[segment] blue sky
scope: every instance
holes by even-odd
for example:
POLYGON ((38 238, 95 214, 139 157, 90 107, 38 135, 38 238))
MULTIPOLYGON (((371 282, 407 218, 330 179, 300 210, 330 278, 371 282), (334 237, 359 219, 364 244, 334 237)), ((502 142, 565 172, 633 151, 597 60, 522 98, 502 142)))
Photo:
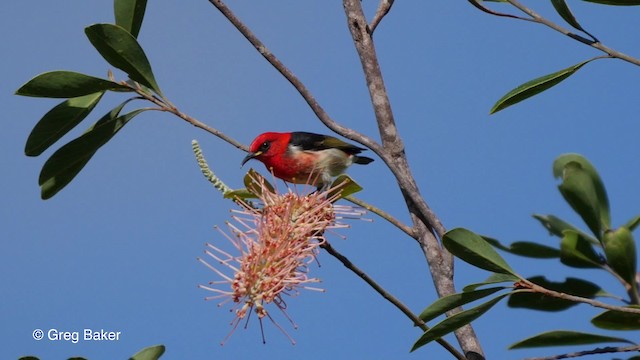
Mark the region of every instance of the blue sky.
MULTIPOLYGON (((72 184, 49 201, 40 200, 37 173, 54 148, 37 158, 24 157, 24 143, 33 126, 58 100, 25 98, 12 95, 19 86, 40 72, 63 69, 104 77, 109 67, 91 46, 82 29, 91 23, 112 22, 112 1, 72 2, 2 2, 0 29, 5 35, 0 91, 4 112, 0 162, 2 166, 0 221, 2 243, 0 278, 5 288, 0 308, 1 359, 13 359, 29 353, 49 360, 83 355, 90 359, 125 359, 142 347, 162 343, 168 347, 163 359, 206 358, 360 358, 379 359, 450 358, 440 347, 432 344, 411 354, 407 351, 420 334, 403 316, 333 258, 322 253, 313 275, 321 278, 326 293, 307 292, 288 300, 288 311, 300 328, 290 332, 298 344, 294 346, 272 326, 265 324, 267 344, 262 345, 258 323, 252 322, 247 331, 240 329, 221 347, 233 314, 202 299, 210 294, 196 287, 216 277, 196 260, 207 242, 222 243, 226 241, 212 228, 229 220, 232 206, 202 178, 191 151, 191 139, 198 139, 214 171, 232 187, 240 187, 247 168, 240 169, 243 152, 167 114, 148 112, 139 116, 98 153, 72 184), (122 332, 121 339, 110 342, 35 341, 31 334, 35 328, 78 332, 86 328, 122 332)), ((608 189, 614 224, 619 225, 638 214, 638 134, 637 67, 611 59, 593 62, 555 89, 489 117, 488 112, 495 101, 518 84, 601 54, 542 26, 484 15, 464 1, 428 2, 398 2, 374 34, 376 45, 398 125, 412 169, 423 195, 448 228, 465 227, 507 242, 527 240, 553 245, 557 242, 529 215, 534 213, 555 214, 577 224, 582 224, 562 200, 551 174, 551 163, 561 153, 576 152, 586 155, 598 169, 608 189)), ((260 132, 298 130, 327 132, 292 87, 273 70, 206 0, 183 2, 160 0, 150 2, 140 38, 162 90, 181 110, 247 144, 260 132)), ((233 2, 229 5, 306 85, 335 120, 377 139, 377 130, 362 74, 339 2, 233 2)), ((373 222, 352 221, 352 229, 340 231, 347 239, 331 238, 332 244, 417 313, 436 298, 423 256, 415 242, 372 214, 373 222)), ((543 331, 555 329, 594 331, 587 320, 600 311, 581 306, 564 313, 551 314, 509 309, 502 303, 473 324, 489 358, 518 358, 580 350, 576 348, 507 351, 508 344, 543 331)), ((634 56, 639 43, 636 8, 605 7, 581 2, 570 3, 581 24, 607 45, 634 56)), ((408 217, 394 179, 379 160, 365 167, 354 167, 348 172, 366 189, 358 195, 406 222, 408 217)), ((622 293, 620 285, 598 271, 579 271, 558 265, 555 261, 535 261, 504 255, 523 276, 544 275, 559 281, 570 275, 590 279, 611 292, 622 293)), ((488 274, 457 261, 456 286, 485 279, 488 274)), ((79 135, 90 122, 123 100, 111 94, 94 111, 93 118, 62 139, 68 141, 79 135)), ((536 10, 556 21, 562 21, 546 3, 536 10)), ((636 333, 599 332, 633 339, 636 333)), ((378 4, 365 0, 370 17, 378 4)), ((262 165, 254 161, 250 165, 263 172, 262 165)))

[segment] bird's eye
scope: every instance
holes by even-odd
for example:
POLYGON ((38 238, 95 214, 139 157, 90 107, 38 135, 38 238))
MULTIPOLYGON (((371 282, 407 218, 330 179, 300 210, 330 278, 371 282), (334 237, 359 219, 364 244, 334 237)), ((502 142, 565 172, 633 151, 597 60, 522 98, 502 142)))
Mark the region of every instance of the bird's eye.
POLYGON ((264 144, 263 142, 259 148, 259 151, 264 152, 268 150, 270 146, 271 143, 269 141, 265 141, 264 144))

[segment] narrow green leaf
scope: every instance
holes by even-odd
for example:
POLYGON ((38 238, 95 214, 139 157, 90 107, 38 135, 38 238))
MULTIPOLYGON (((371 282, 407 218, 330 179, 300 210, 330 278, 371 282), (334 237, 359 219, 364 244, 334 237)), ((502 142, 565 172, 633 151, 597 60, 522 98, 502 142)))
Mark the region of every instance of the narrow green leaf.
POLYGON ((495 298, 472 309, 466 310, 447 318, 429 329, 419 338, 410 350, 412 352, 434 340, 438 339, 447 334, 452 332, 461 327, 470 323, 482 315, 486 312, 503 298, 510 294, 504 294, 498 296, 495 298))
POLYGON ((603 343, 618 343, 620 342, 634 344, 634 342, 622 338, 605 336, 601 335, 581 332, 561 330, 556 330, 539 334, 512 344, 508 349, 516 349, 540 347, 559 346, 584 345, 603 343))
POLYGON ((351 178, 344 174, 337 177, 329 188, 333 189, 327 196, 328 198, 332 197, 338 193, 340 194, 337 200, 348 196, 358 192, 362 190, 363 188, 351 178))
POLYGON ((438 299, 422 311, 422 312, 419 316, 423 321, 427 322, 439 316, 444 314, 448 311, 493 294, 499 291, 508 288, 501 285, 501 287, 496 287, 459 293, 454 294, 447 296, 438 299))
POLYGON ((517 275, 500 255, 480 236, 464 228, 456 228, 445 233, 443 240, 444 246, 454 255, 466 262, 477 267, 494 272, 517 275))
MULTIPOLYGON (((508 301, 508 306, 514 308, 524 308, 543 311, 561 311, 579 304, 578 303, 544 295, 540 293, 524 292, 519 292, 511 295, 508 301)), ((527 279, 530 281, 547 289, 571 295, 587 298, 595 298, 600 293, 601 289, 598 285, 585 280, 574 278, 568 278, 563 282, 556 282, 550 281, 542 276, 537 276, 527 279)))
POLYGON ((640 0, 584 0, 582 1, 607 5, 624 6, 635 6, 640 5, 640 0))
POLYGON ((564 0, 551 0, 552 4, 558 13, 565 21, 576 29, 582 31, 590 36, 591 36, 578 22, 576 18, 575 18, 567 4, 564 0))
POLYGON ((498 100, 489 113, 493 114, 528 98, 536 95, 556 85, 572 75, 583 66, 596 59, 590 59, 556 72, 529 81, 515 88, 498 100))
POLYGON ((478 288, 486 285, 490 285, 498 283, 510 282, 513 283, 521 280, 516 276, 509 274, 505 274, 495 273, 490 276, 483 282, 466 285, 463 289, 464 292, 476 290, 478 288))
POLYGON ((154 90, 158 95, 163 96, 152 72, 150 64, 143 50, 134 37, 126 30, 119 26, 111 24, 95 24, 85 28, 85 32, 90 41, 107 62, 119 69, 127 73, 131 79, 140 83, 154 90))
POLYGON ((267 189, 270 193, 275 193, 275 189, 265 178, 252 168, 250 168, 243 180, 247 191, 254 193, 255 197, 259 197, 262 193, 263 189, 267 189))
POLYGON ((600 211, 599 217, 602 226, 604 230, 609 229, 611 226, 609 201, 603 181, 595 168, 586 158, 579 154, 571 153, 561 155, 553 162, 553 174, 555 178, 564 178, 565 172, 565 168, 571 163, 575 163, 579 164, 580 169, 585 172, 592 180, 596 195, 598 207, 600 211))
POLYGON ((137 38, 144 18, 147 0, 114 0, 114 12, 116 25, 120 26, 129 32, 133 37, 137 38))
POLYGON ((79 137, 73 140, 56 151, 44 164, 39 177, 39 184, 41 187, 41 195, 43 199, 49 199, 71 182, 97 151, 101 147, 105 144, 129 121, 134 117, 147 109, 138 109, 124 115, 118 116, 119 112, 126 102, 107 114, 92 126, 89 130, 79 137))
POLYGON ((635 230, 635 229, 639 224, 640 226, 640 216, 636 216, 629 221, 623 226, 629 229, 631 231, 635 230))
POLYGON ((561 238, 564 236, 563 233, 564 230, 571 230, 577 233, 582 237, 591 243, 596 244, 600 244, 598 240, 583 232, 576 227, 553 215, 548 215, 534 214, 533 217, 537 220, 548 230, 550 234, 557 236, 561 238))
MULTIPOLYGON (((609 330, 640 330, 640 314, 608 310, 592 318, 591 323, 596 327, 609 330)), ((626 306, 632 308, 640 309, 640 306, 636 305, 626 306)))
POLYGON ((143 349, 138 352, 128 360, 157 360, 162 356, 165 351, 165 345, 157 345, 155 346, 151 346, 143 349))
POLYGON ((560 250, 558 249, 543 245, 532 242, 521 241, 515 242, 510 245, 503 245, 498 240, 484 236, 483 239, 496 248, 517 255, 534 258, 560 258, 560 250))
POLYGON ((127 87, 108 80, 102 79, 79 73, 70 71, 52 71, 40 74, 33 78, 23 85, 16 91, 16 95, 36 97, 61 98, 73 98, 109 90, 114 91, 133 91, 127 87))
POLYGON ((252 193, 252 192, 245 188, 241 189, 238 189, 226 192, 223 194, 223 198, 230 199, 237 199, 235 198, 244 199, 257 198, 256 194, 252 193))
POLYGON ((28 156, 38 156, 84 119, 93 109, 102 97, 105 92, 96 93, 69 99, 61 103, 53 108, 43 116, 41 120, 35 125, 28 138, 25 147, 25 154, 28 156))
POLYGON ((603 237, 604 252, 606 257, 607 263, 616 273, 630 285, 636 283, 637 263, 637 254, 634 240, 630 230, 624 227, 621 227, 614 231, 606 231, 603 237))
POLYGON ((565 230, 564 235, 562 239, 560 248, 561 252, 561 262, 566 265, 577 268, 601 268, 604 260, 594 251, 592 244, 578 233, 571 230, 565 230))

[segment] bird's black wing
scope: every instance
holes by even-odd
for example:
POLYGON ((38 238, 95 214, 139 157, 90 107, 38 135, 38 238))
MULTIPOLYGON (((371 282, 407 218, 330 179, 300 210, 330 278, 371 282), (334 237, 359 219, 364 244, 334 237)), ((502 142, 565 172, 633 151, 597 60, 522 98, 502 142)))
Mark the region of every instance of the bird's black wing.
POLYGON ((367 149, 353 145, 331 136, 324 135, 307 132, 292 132, 290 142, 291 145, 299 147, 303 150, 321 150, 335 148, 339 149, 348 154, 357 154, 367 149))

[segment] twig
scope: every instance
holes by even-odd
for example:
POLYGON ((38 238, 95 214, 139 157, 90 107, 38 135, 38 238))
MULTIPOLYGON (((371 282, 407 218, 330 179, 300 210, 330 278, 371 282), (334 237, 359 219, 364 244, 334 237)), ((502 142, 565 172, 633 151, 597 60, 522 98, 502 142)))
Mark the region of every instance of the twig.
POLYGON ((610 347, 598 348, 591 350, 580 351, 576 352, 557 355, 546 357, 527 358, 524 360, 556 360, 572 358, 579 357, 587 355, 591 355, 609 353, 632 352, 636 351, 640 351, 640 345, 634 345, 636 346, 622 347, 610 347))
POLYGON ((369 26, 369 32, 372 36, 375 30, 382 20, 389 12, 394 3, 395 0, 381 0, 375 15, 371 22, 369 26))
POLYGON ((230 137, 219 130, 212 127, 182 112, 175 106, 167 101, 158 98, 147 92, 135 82, 133 87, 128 81, 122 81, 121 84, 129 87, 145 99, 153 103, 160 108, 158 110, 171 113, 179 117, 194 126, 204 130, 236 147, 241 150, 248 152, 248 147, 245 145, 230 137))
MULTIPOLYGON (((429 329, 425 322, 412 312, 409 308, 383 288, 362 270, 355 265, 345 256, 333 248, 329 242, 325 241, 321 246, 325 250, 331 255, 341 262, 344 266, 361 278, 385 299, 391 303, 409 318, 413 321, 414 325, 425 331, 429 329)), ((438 339, 436 341, 459 360, 466 360, 465 356, 443 339, 438 339)))
POLYGON ((532 19, 520 17, 515 15, 497 12, 490 9, 482 5, 481 1, 479 0, 468 0, 468 2, 478 9, 486 13, 497 16, 504 17, 513 18, 525 21, 533 21, 532 19))
POLYGON ((344 199, 357 205, 367 210, 376 214, 386 220, 393 225, 404 232, 411 237, 415 237, 415 233, 413 229, 392 216, 386 212, 360 199, 353 197, 352 195, 344 197, 344 199))
POLYGON ((611 305, 591 299, 567 294, 548 289, 529 281, 530 280, 522 279, 516 284, 516 288, 532 290, 530 292, 540 293, 548 296, 580 303, 584 303, 596 307, 614 311, 627 313, 640 314, 640 308, 624 307, 611 305))
POLYGON ((541 16, 531 9, 525 6, 516 0, 505 0, 515 7, 527 14, 536 22, 547 26, 575 40, 604 52, 612 57, 620 59, 636 65, 640 66, 640 59, 635 58, 623 53, 617 51, 606 46, 600 42, 585 38, 572 32, 557 24, 541 16))

